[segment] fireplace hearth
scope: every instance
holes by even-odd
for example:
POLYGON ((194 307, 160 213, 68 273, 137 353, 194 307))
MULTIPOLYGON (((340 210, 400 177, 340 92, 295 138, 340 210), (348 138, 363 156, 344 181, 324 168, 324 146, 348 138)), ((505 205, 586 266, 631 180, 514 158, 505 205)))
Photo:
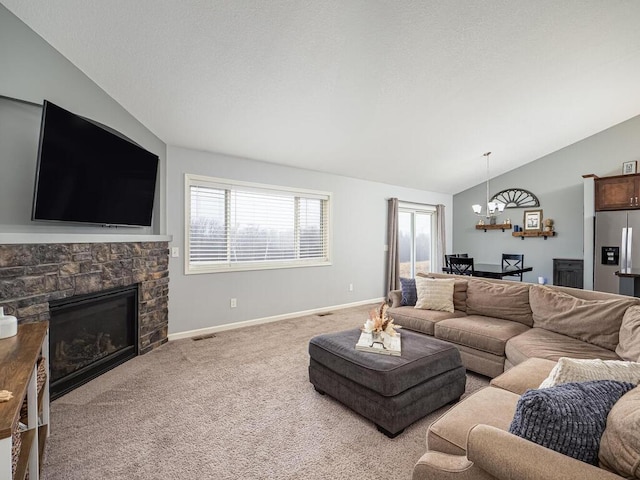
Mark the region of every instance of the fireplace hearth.
POLYGON ((81 295, 50 302, 50 364, 51 378, 50 389, 51 397, 55 399, 138 354, 138 284, 85 295, 81 295))

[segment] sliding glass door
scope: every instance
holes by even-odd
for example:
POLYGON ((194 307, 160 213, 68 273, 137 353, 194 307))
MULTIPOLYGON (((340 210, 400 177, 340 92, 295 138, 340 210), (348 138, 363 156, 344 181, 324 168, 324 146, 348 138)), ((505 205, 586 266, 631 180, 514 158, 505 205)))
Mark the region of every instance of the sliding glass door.
POLYGON ((435 207, 424 205, 406 204, 400 203, 398 214, 398 241, 400 272, 400 277, 414 278, 417 273, 427 273, 432 271, 431 265, 432 253, 436 251, 434 246, 435 236, 435 207))

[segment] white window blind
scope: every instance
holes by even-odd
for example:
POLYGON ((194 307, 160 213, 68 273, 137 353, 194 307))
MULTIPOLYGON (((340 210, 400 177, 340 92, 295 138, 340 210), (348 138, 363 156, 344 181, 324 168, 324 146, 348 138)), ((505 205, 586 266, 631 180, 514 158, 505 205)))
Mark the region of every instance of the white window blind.
POLYGON ((298 266, 325 265, 330 263, 329 246, 329 225, 330 193, 295 189, 187 175, 185 183, 186 199, 187 238, 186 273, 198 273, 269 268, 285 268, 298 266))

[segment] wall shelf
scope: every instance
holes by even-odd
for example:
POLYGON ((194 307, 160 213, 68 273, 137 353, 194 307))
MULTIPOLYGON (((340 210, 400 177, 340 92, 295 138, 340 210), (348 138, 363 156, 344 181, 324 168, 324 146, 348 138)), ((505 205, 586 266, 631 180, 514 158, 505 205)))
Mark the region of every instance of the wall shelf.
POLYGON ((512 228, 512 224, 492 224, 494 225, 488 224, 490 225, 477 225, 474 227, 478 230, 484 230, 485 232, 488 230, 502 230, 503 233, 506 229, 510 230, 512 228))
POLYGON ((557 235, 555 231, 550 232, 538 231, 533 231, 529 232, 512 232, 512 236, 516 237, 520 237, 523 241, 525 237, 544 237, 544 241, 545 240, 549 237, 553 237, 557 235))

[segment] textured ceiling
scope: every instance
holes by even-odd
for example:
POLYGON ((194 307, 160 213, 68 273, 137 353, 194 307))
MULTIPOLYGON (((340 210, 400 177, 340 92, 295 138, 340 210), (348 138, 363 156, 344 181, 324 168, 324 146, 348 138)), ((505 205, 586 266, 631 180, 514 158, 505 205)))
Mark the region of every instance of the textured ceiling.
POLYGON ((439 192, 456 193, 485 180, 484 152, 491 149, 491 176, 503 173, 640 114, 640 1, 594 0, 463 0, 181 0, 0 0, 4 5, 77 66, 167 144, 222 153, 439 192))

